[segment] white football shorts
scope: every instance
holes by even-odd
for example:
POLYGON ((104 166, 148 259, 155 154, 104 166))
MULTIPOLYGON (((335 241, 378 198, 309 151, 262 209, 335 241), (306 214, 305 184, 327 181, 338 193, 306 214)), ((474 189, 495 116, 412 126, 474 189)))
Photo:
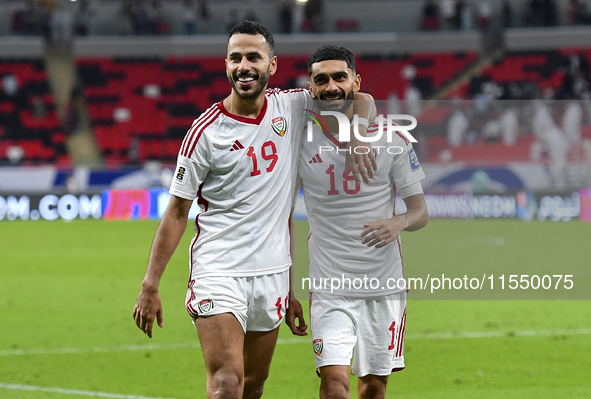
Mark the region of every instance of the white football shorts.
POLYGON ((223 277, 219 276, 199 278, 190 282, 185 302, 187 311, 192 318, 205 317, 226 313, 232 313, 240 323, 244 331, 271 331, 278 327, 283 320, 288 302, 289 282, 289 270, 282 272, 268 275, 249 277, 223 277))
POLYGON ((387 376, 393 372, 404 369, 404 338, 406 319, 406 291, 390 295, 372 298, 355 298, 315 293, 310 294, 310 319, 316 368, 335 365, 351 366, 353 375, 360 377, 368 375, 387 376))

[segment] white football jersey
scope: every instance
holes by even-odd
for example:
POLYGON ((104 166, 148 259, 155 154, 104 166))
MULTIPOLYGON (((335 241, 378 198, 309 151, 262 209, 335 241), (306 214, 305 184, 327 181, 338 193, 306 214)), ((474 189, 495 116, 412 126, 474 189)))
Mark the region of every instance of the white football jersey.
MULTIPOLYGON (((308 242, 310 259, 309 267, 310 291, 316 292, 331 293, 330 279, 333 279, 332 294, 361 297, 387 295, 404 290, 403 277, 403 268, 400 238, 382 248, 369 247, 361 244, 363 225, 380 219, 391 218, 395 213, 395 188, 402 188, 422 180, 425 176, 411 143, 403 135, 393 134, 393 142, 388 143, 386 135, 372 144, 378 165, 378 170, 370 184, 362 182, 360 186, 356 184, 351 172, 344 174, 346 146, 330 133, 325 134, 314 124, 312 142, 304 137, 299 161, 298 182, 303 188, 310 230, 308 242), (395 155, 397 145, 404 151, 395 155), (337 152, 337 146, 343 149, 337 152)), ((376 124, 368 128, 368 136, 376 132, 376 124)))
POLYGON ((215 104, 194 121, 183 142, 177 160, 177 166, 170 189, 171 194, 189 200, 198 199, 201 210, 195 221, 195 235, 191 244, 191 279, 206 276, 257 276, 280 272, 288 269, 290 265, 288 220, 290 212, 290 197, 295 185, 296 169, 304 123, 302 109, 311 107, 312 101, 309 91, 298 89, 284 91, 276 89, 268 89, 265 96, 265 104, 256 120, 230 114, 223 106, 222 102, 215 104))

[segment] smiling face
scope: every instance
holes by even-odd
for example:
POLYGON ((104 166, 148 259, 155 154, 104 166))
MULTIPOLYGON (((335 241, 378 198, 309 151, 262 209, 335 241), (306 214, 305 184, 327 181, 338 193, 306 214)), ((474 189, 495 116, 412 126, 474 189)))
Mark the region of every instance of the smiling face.
POLYGON ((240 97, 244 99, 256 99, 265 90, 268 83, 269 77, 275 73, 277 65, 277 58, 271 55, 270 47, 263 36, 259 34, 255 35, 237 33, 233 35, 229 40, 228 45, 226 63, 226 72, 230 83, 235 93, 240 97))
POLYGON ((328 111, 336 111, 344 113, 350 108, 353 100, 354 92, 359 91, 361 77, 347 66, 347 62, 343 60, 326 60, 312 64, 309 85, 313 99, 318 100, 318 105, 320 109, 328 111))

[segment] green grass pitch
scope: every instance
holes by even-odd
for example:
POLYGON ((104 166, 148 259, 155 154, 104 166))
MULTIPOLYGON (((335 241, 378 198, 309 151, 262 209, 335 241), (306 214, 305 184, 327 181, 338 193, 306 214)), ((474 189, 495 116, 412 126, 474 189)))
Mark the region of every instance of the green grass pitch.
MULTIPOLYGON (((89 221, 59 222, 0 222, 0 398, 74 398, 103 392, 109 397, 205 398, 205 372, 196 334, 184 307, 188 268, 188 243, 193 234, 191 224, 163 277, 160 290, 164 308, 164 329, 157 328, 151 341, 136 328, 131 316, 157 223, 152 221, 122 222, 89 221)), ((591 398, 591 301, 409 300, 405 359, 408 367, 390 378, 387 398, 458 399, 499 398, 508 399, 591 398)), ((492 272, 496 266, 510 268, 525 262, 565 273, 570 265, 590 265, 591 224, 478 220, 470 221, 432 220, 423 231, 402 234, 406 271, 464 273, 476 264, 492 272)), ((283 325, 264 396, 281 399, 318 398, 319 379, 315 375, 311 343, 306 339, 294 339, 283 325)), ((296 222, 298 279, 307 262, 306 247, 307 223, 296 222)), ((351 392, 356 392, 354 378, 351 392)))

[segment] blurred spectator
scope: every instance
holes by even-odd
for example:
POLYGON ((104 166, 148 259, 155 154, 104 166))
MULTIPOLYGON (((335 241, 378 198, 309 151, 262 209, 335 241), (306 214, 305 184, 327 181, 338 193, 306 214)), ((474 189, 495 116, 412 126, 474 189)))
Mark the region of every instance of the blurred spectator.
POLYGON ((11 164, 13 165, 17 165, 21 163, 21 162, 24 158, 25 154, 24 150, 21 146, 17 145, 15 145, 7 148, 6 152, 6 156, 11 164))
POLYGON ((537 140, 532 146, 532 159, 539 160, 541 156, 541 152, 545 152, 550 156, 551 162, 551 173, 553 178, 554 186, 559 188, 566 185, 566 162, 568 150, 568 142, 565 136, 555 123, 548 106, 541 100, 534 100, 534 112, 532 122, 532 127, 537 140))
POLYGON ((146 23, 146 33, 152 35, 158 35, 160 32, 160 22, 162 19, 161 3, 156 0, 152 0, 145 9, 146 23))
POLYGON ((401 114, 402 112, 400 101, 398 94, 396 91, 392 91, 389 95, 387 100, 387 104, 388 114, 401 114))
POLYGON ((198 0, 198 14, 201 20, 204 21, 208 21, 211 17, 211 12, 208 1, 206 0, 198 0))
POLYGON ((423 8, 422 14, 421 27, 420 25, 421 30, 437 30, 440 28, 439 19, 439 12, 438 7, 433 0, 427 0, 423 8))
POLYGON ((492 6, 488 0, 480 0, 478 4, 478 11, 479 25, 480 29, 484 30, 488 29, 492 15, 492 6))
POLYGON ((450 147, 457 147, 461 146, 464 142, 468 132, 469 128, 469 121, 467 117, 459 105, 456 105, 456 110, 449 119, 447 123, 447 135, 448 143, 450 147))
POLYGON ((461 30, 466 31, 472 30, 474 25, 473 22, 472 13, 470 8, 470 4, 464 3, 461 9, 461 30))
POLYGON ((11 28, 11 33, 19 35, 24 34, 25 29, 26 5, 23 1, 18 1, 13 5, 12 9, 11 28))
POLYGON ((72 37, 73 23, 72 13, 70 12, 69 8, 62 3, 59 3, 52 11, 50 16, 51 30, 51 41, 57 43, 66 43, 70 42, 72 37))
POLYGON ((92 35, 92 20, 96 12, 93 8, 91 8, 88 0, 78 0, 78 7, 75 14, 75 34, 78 36, 87 36, 92 35))
POLYGON ((422 113, 422 103, 423 97, 421 91, 412 80, 408 86, 405 92, 405 100, 406 112, 416 118, 420 117, 422 113))
POLYGON ((518 135, 519 127, 519 118, 516 111, 512 107, 508 106, 503 112, 499 120, 499 125, 500 123, 502 141, 505 146, 513 146, 516 144, 518 135))
POLYGON ((574 25, 579 23, 578 18, 580 12, 581 6, 580 2, 577 0, 570 0, 567 10, 568 16, 567 14, 568 24, 570 25, 574 25))
POLYGON ((567 104, 562 120, 562 127, 565 134, 572 148, 573 147, 580 144, 582 136, 581 128, 582 128, 583 109, 580 101, 572 100, 567 104))
POLYGON ((35 12, 33 0, 26 0, 25 10, 23 16, 23 35, 31 35, 35 33, 35 12))
POLYGON ((129 16, 130 16, 132 24, 133 30, 134 35, 142 35, 146 34, 148 29, 147 14, 142 2, 137 0, 132 2, 129 16))
POLYGON ((234 8, 230 10, 226 16, 226 31, 228 32, 239 22, 238 11, 238 10, 234 8))
POLYGON ((510 1, 508 0, 504 0, 502 6, 501 11, 502 25, 504 28, 508 28, 512 27, 513 21, 513 13, 510 1))
POLYGON ((183 34, 187 35, 191 35, 195 34, 196 30, 196 14, 194 6, 192 0, 184 0, 182 6, 183 34))
POLYGON ((323 0, 308 0, 304 7, 304 18, 305 16, 304 24, 307 29, 303 29, 313 33, 318 33, 323 31, 324 7, 323 0))
POLYGON ((66 134, 70 135, 74 135, 78 133, 80 129, 81 125, 81 118, 83 114, 84 101, 82 89, 78 84, 72 90, 69 101, 66 105, 64 120, 64 130, 66 134))
POLYGON ((446 29, 451 30, 458 30, 456 15, 457 10, 456 5, 456 0, 441 0, 440 7, 441 12, 441 16, 445 24, 446 29))
POLYGON ((161 35, 166 35, 170 33, 170 27, 164 15, 163 11, 161 7, 160 6, 157 10, 156 19, 156 34, 161 35))
POLYGON ((455 7, 455 23, 456 29, 461 29, 462 23, 462 12, 465 6, 465 1, 463 0, 456 0, 455 7))
POLYGON ((121 7, 118 14, 119 24, 120 29, 119 34, 125 36, 129 35, 134 32, 133 15, 133 4, 131 0, 125 0, 121 3, 121 7))
POLYGON ((423 98, 422 93, 416 84, 415 78, 416 76, 417 70, 415 66, 409 64, 402 68, 401 73, 402 77, 407 81, 407 86, 404 93, 404 98, 406 113, 411 115, 417 118, 421 116, 422 112, 422 100, 423 98))
POLYGON ((17 77, 11 74, 6 74, 2 79, 2 87, 6 95, 10 97, 16 97, 18 93, 19 84, 18 79, 17 77))
POLYGON ((279 10, 280 32, 288 34, 292 32, 293 12, 293 4, 291 0, 283 0, 279 10))
POLYGON ((45 39, 48 43, 52 40, 51 33, 51 14, 54 4, 49 2, 41 2, 37 8, 36 11, 39 30, 41 34, 45 39))
POLYGON ((573 53, 568 56, 565 60, 564 73, 563 81, 559 90, 558 97, 559 99, 568 98, 582 98, 584 94, 589 90, 589 80, 591 77, 591 71, 586 56, 573 53))
POLYGON ((500 140, 502 134, 500 122, 493 118, 485 122, 482 129, 482 137, 484 141, 489 142, 495 142, 500 140))

